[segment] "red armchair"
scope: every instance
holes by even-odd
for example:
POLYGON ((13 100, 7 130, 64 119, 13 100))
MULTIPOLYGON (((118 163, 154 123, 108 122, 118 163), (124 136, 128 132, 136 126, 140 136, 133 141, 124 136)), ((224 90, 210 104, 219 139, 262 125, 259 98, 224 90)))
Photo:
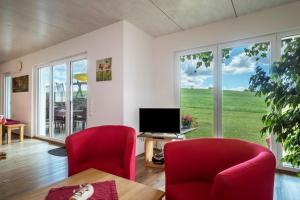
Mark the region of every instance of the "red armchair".
POLYGON ((119 176, 132 180, 135 180, 135 165, 136 133, 134 129, 126 126, 98 126, 100 127, 89 128, 69 136, 66 139, 66 148, 68 160, 68 171, 70 176, 89 168, 94 168, 119 176))
POLYGON ((234 139, 210 138, 212 139, 197 139, 173 142, 167 143, 164 148, 165 158, 166 194, 166 200, 183 200, 187 199, 192 200, 194 199, 209 200, 273 200, 273 194, 274 178, 276 161, 274 156, 271 151, 259 145, 252 143, 234 139))

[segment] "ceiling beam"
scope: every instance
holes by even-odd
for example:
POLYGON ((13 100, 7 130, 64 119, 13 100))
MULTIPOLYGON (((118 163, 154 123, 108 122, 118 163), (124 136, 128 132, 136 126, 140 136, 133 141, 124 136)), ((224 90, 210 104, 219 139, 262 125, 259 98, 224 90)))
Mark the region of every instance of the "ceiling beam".
POLYGON ((235 6, 234 5, 233 0, 230 0, 234 11, 235 17, 238 17, 235 6))
POLYGON ((180 29, 183 31, 185 29, 181 26, 170 16, 162 9, 152 0, 149 0, 151 3, 152 4, 159 10, 171 21, 180 29))

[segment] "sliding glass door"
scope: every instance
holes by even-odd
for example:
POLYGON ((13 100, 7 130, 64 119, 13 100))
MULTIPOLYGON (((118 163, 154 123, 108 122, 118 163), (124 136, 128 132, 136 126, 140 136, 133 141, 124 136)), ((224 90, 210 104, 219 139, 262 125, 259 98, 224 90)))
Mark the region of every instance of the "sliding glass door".
POLYGON ((38 68, 37 111, 37 124, 38 136, 46 137, 51 139, 64 140, 66 136, 75 132, 86 128, 87 116, 87 59, 82 59, 72 60, 70 59, 38 68))

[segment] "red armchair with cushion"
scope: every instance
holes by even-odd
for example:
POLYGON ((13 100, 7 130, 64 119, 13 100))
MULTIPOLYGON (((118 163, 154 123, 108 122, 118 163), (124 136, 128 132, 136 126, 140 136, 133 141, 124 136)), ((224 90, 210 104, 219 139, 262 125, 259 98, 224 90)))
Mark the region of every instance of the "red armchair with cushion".
POLYGON ((69 176, 90 168, 94 168, 119 176, 132 180, 135 180, 135 165, 136 133, 134 129, 126 126, 100 126, 98 127, 89 128, 71 135, 66 138, 66 148, 68 159, 68 168, 69 176))
POLYGON ((166 194, 166 200, 183 200, 187 199, 191 200, 195 199, 208 200, 273 200, 273 192, 275 169, 276 161, 274 156, 271 151, 259 145, 241 140, 231 139, 212 138, 210 139, 197 139, 173 142, 167 143, 164 148, 165 158, 166 194))

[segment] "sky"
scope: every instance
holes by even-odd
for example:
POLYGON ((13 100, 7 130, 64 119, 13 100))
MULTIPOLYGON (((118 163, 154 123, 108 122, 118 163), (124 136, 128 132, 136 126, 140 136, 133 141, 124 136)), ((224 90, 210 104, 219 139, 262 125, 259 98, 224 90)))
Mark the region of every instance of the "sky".
MULTIPOLYGON (((230 57, 222 62, 222 84, 223 90, 229 90, 242 91, 249 88, 249 82, 251 75, 255 74, 255 69, 257 65, 261 66, 266 72, 269 72, 270 58, 270 53, 268 53, 267 57, 259 61, 259 63, 256 63, 255 58, 250 58, 244 54, 244 49, 251 47, 246 45, 233 48, 230 53, 230 57)), ((197 60, 186 60, 180 64, 181 70, 181 88, 199 88, 206 89, 213 86, 213 68, 216 67, 211 64, 209 68, 201 67, 196 70, 197 60)), ((213 56, 216 58, 216 55, 213 56)))

